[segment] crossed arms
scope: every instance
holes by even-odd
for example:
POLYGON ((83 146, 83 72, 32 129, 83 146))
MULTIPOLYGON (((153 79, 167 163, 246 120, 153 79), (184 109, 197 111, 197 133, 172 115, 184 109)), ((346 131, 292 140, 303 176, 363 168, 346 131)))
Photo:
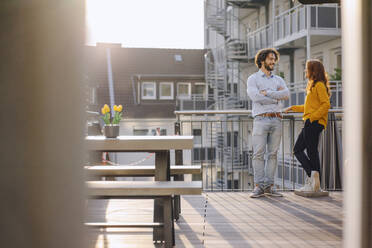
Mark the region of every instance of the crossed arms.
POLYGON ((247 92, 252 101, 255 102, 262 104, 275 104, 280 100, 287 100, 289 97, 289 91, 285 84, 284 80, 280 80, 280 85, 276 91, 274 90, 263 90, 259 91, 255 77, 252 77, 252 76, 248 78, 247 87, 247 92))

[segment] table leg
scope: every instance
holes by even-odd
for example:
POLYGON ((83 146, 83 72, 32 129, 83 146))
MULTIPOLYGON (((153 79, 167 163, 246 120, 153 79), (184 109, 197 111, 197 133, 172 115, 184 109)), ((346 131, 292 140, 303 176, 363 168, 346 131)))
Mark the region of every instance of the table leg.
POLYGON ((180 196, 178 195, 174 195, 173 199, 174 211, 174 219, 177 221, 179 219, 181 211, 181 209, 180 196))
MULTIPOLYGON (((157 151, 155 157, 155 181, 169 181, 170 179, 170 152, 168 151, 157 151)), ((161 199, 155 199, 154 202, 154 222, 161 222, 165 223, 164 213, 163 209, 163 205, 164 201, 161 199)), ((162 227, 154 227, 153 232, 153 241, 157 242, 160 241, 164 241, 165 239, 164 232, 164 228, 162 227)))
MULTIPOLYGON (((181 212, 181 204, 180 197, 179 195, 175 195, 174 198, 174 214, 175 220, 178 220, 181 212)), ((183 150, 175 150, 175 165, 183 166, 183 150)), ((175 175, 174 177, 174 181, 184 181, 184 175, 175 175)), ((178 128, 178 133, 179 131, 179 126, 178 128)))
POLYGON ((174 244, 175 246, 174 234, 174 230, 173 213, 172 215, 173 210, 172 203, 172 199, 170 195, 169 197, 165 197, 163 200, 164 206, 163 210, 164 222, 164 235, 165 247, 173 247, 174 244))

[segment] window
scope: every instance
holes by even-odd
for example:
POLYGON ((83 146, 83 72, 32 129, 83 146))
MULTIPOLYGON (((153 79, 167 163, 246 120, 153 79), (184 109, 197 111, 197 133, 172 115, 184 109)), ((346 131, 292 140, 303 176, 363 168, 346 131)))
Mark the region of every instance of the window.
POLYGON ((156 136, 163 136, 167 135, 167 131, 166 129, 162 129, 158 127, 156 129, 152 129, 151 131, 151 135, 156 136))
POLYGON ((306 80, 306 71, 305 73, 306 66, 306 62, 304 61, 303 60, 301 64, 302 66, 302 80, 306 80))
POLYGON ((228 131, 227 134, 227 146, 229 147, 233 146, 231 145, 233 144, 235 148, 238 147, 238 133, 239 132, 235 131, 233 133, 228 131), (233 134, 233 138, 232 136, 233 134))
POLYGON ((203 97, 203 99, 206 95, 206 87, 205 83, 195 83, 193 88, 192 90, 192 94, 194 94, 200 97, 203 97))
POLYGON ((216 150, 213 146, 212 148, 207 148, 207 155, 208 155, 207 159, 210 160, 215 160, 216 156, 216 150))
POLYGON ((190 99, 191 97, 191 84, 189 83, 178 83, 177 86, 177 97, 181 99, 190 99))
POLYGON ((182 62, 183 60, 182 55, 178 54, 175 54, 174 57, 175 62, 182 62))
POLYGON ((154 82, 142 82, 142 99, 156 99, 156 83, 154 82))
POLYGON ((202 130, 200 129, 193 129, 194 143, 195 144, 201 144, 202 140, 201 141, 202 137, 202 130))
POLYGON ((342 55, 340 54, 336 54, 336 67, 340 69, 342 68, 342 55))
POLYGON ((216 149, 213 147, 209 148, 204 147, 200 148, 193 148, 193 160, 194 162, 199 161, 203 161, 212 160, 212 161, 216 159, 216 149))
POLYGON ((201 161, 205 160, 205 148, 193 148, 193 160, 196 161, 201 161))
POLYGON ((149 130, 147 129, 133 129, 133 135, 136 136, 142 136, 147 135, 149 130))
POLYGON ((234 131, 234 139, 233 144, 234 142, 234 147, 237 148, 238 146, 238 142, 239 136, 237 131, 234 131))
POLYGON ((227 147, 231 147, 231 132, 228 131, 227 134, 227 147))
POLYGON ((171 82, 161 82, 159 86, 159 98, 163 100, 172 100, 174 98, 173 89, 173 83, 171 82))

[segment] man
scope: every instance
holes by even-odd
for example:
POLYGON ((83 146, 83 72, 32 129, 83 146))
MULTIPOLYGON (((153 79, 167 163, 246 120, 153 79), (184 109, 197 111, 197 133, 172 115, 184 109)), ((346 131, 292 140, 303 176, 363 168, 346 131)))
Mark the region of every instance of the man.
POLYGON ((273 74, 274 67, 279 59, 279 53, 273 48, 259 50, 255 57, 255 63, 259 70, 248 78, 247 83, 247 92, 252 101, 252 114, 254 118, 252 138, 253 148, 253 163, 255 187, 252 193, 251 198, 258 198, 266 195, 275 196, 283 196, 274 190, 274 177, 277 166, 277 152, 280 144, 281 136, 281 100, 287 100, 289 96, 289 91, 283 79, 273 74), (266 166, 264 158, 265 152, 267 157, 266 166))

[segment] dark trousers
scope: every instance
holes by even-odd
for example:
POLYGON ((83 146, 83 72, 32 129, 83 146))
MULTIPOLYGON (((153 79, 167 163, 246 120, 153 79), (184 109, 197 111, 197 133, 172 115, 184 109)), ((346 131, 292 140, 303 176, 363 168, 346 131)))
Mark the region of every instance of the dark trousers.
POLYGON ((297 139, 294 148, 294 154, 306 172, 309 177, 311 176, 311 171, 315 170, 316 171, 320 172, 320 162, 319 157, 318 146, 320 134, 324 128, 323 125, 319 124, 318 121, 314 121, 311 123, 309 119, 307 119, 302 130, 297 139), (305 148, 307 154, 304 153, 305 148))

